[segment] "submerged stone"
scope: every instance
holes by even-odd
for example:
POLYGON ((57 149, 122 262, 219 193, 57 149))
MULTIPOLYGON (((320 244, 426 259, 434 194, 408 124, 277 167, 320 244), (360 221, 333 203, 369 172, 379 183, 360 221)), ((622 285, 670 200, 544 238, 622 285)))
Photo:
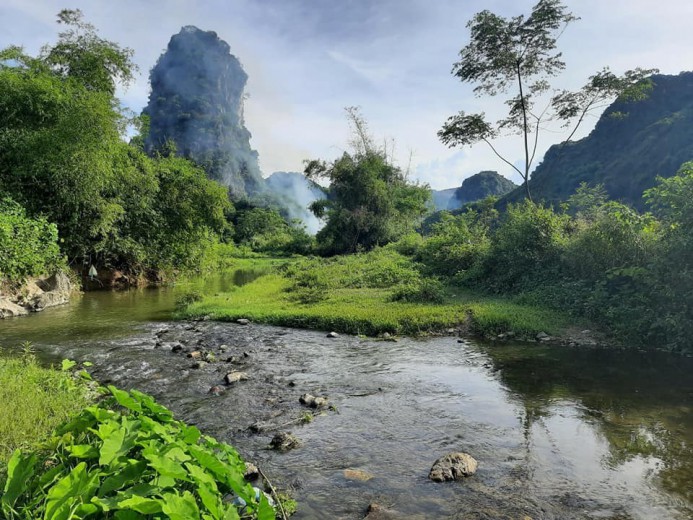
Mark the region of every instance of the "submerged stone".
POLYGON ((457 480, 463 477, 467 477, 472 475, 476 472, 478 465, 477 461, 469 454, 461 452, 447 454, 436 460, 429 473, 429 478, 436 482, 440 482, 457 480))

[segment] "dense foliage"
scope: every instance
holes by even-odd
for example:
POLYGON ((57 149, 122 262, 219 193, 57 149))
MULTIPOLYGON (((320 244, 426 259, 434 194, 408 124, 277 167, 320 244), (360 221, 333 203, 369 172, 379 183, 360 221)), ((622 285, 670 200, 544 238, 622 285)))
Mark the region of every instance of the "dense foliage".
POLYGON ((386 150, 375 147, 372 138, 368 135, 366 123, 356 108, 350 107, 347 111, 354 135, 353 151, 329 163, 318 160, 308 161, 305 171, 308 178, 325 178, 330 184, 326 198, 315 201, 311 206, 312 213, 327 222, 316 236, 321 252, 328 254, 351 253, 373 248, 397 240, 413 229, 426 213, 431 195, 428 187, 408 182, 406 174, 388 159, 386 150))
POLYGON ((287 254, 308 254, 314 246, 314 238, 308 235, 299 220, 288 222, 276 209, 250 206, 246 208, 237 207, 237 212, 234 218, 235 234, 235 240, 239 245, 248 247, 254 251, 276 255, 287 254))
MULTIPOLYGON (((194 269, 213 244, 230 233, 226 215, 231 211, 226 189, 207 179, 204 172, 184 159, 162 155, 148 157, 136 143, 129 145, 121 137, 127 121, 113 95, 116 82, 129 80, 133 69, 130 51, 98 37, 92 27, 83 23, 79 11, 62 11, 59 19, 73 28, 61 34, 57 44, 45 48, 39 58, 28 57, 16 46, 0 51, 0 195, 12 198, 24 207, 30 219, 46 219, 57 226, 61 247, 70 263, 87 261, 101 267, 144 273, 166 269, 194 269)), ((45 243, 46 268, 55 256, 54 238, 45 236, 39 239, 45 243)), ((10 277, 43 268, 37 264, 29 268, 11 267, 10 277)), ((14 217, 3 212, 3 229, 7 228, 22 210, 16 208, 14 217)), ((11 245, 17 250, 38 245, 31 242, 11 245)))
POLYGON ((54 436, 45 443, 47 451, 27 452, 15 451, 8 463, 6 481, 0 503, 1 511, 8 520, 31 519, 41 517, 47 520, 62 520, 91 517, 123 519, 166 518, 173 520, 193 519, 228 520, 242 518, 275 519, 274 511, 267 498, 244 480, 245 465, 234 448, 202 434, 196 427, 174 420, 170 411, 157 403, 149 396, 136 391, 126 392, 109 386, 111 398, 86 408, 77 416, 59 428, 54 436), (222 498, 232 492, 238 499, 235 504, 222 498))
POLYGON ((36 276, 53 271, 63 266, 64 261, 59 249, 57 227, 42 217, 34 218, 27 217, 24 209, 10 198, 0 199, 0 279, 19 280, 29 276, 36 276))
POLYGON ((411 255, 424 266, 424 270, 445 278, 453 283, 515 298, 522 302, 552 306, 590 319, 607 327, 626 344, 657 347, 686 352, 693 351, 690 339, 693 302, 693 258, 691 254, 693 243, 693 163, 686 163, 675 177, 661 180, 658 186, 647 192, 647 198, 655 212, 642 214, 623 204, 608 200, 603 187, 581 186, 560 211, 527 201, 509 205, 502 215, 481 205, 460 215, 443 214, 427 235, 415 241, 410 237, 396 246, 411 255))

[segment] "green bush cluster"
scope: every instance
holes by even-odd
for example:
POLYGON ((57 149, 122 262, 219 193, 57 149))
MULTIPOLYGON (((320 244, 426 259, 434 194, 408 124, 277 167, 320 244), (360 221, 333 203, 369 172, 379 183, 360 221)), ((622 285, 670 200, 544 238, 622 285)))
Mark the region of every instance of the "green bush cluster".
POLYGON ((196 427, 174 420, 170 411, 157 403, 151 397, 136 391, 127 392, 111 387, 107 388, 112 398, 86 408, 80 414, 58 429, 54 437, 46 442, 46 452, 29 452, 15 451, 8 463, 6 480, 0 504, 0 509, 7 520, 42 518, 49 520, 61 520, 93 517, 121 519, 166 518, 173 520, 191 519, 226 520, 244 518, 275 519, 274 509, 263 492, 258 492, 244 480, 245 465, 234 448, 202 434, 196 427), (238 497, 236 501, 226 500, 226 496, 238 497))
POLYGON ((411 283, 397 287, 393 292, 391 296, 391 301, 414 303, 433 303, 440 304, 444 302, 445 298, 444 285, 438 280, 430 278, 424 278, 415 283, 411 283))
POLYGON ((30 218, 26 215, 24 208, 9 198, 0 199, 0 280, 19 280, 26 277, 40 275, 64 267, 65 262, 60 252, 57 227, 42 217, 30 218))
POLYGON ((455 216, 443 214, 427 235, 418 239, 408 237, 394 248, 406 252, 423 265, 423 272, 440 276, 456 284, 514 298, 526 304, 550 306, 588 318, 607 327, 626 344, 653 346, 688 352, 693 351, 691 340, 693 332, 693 231, 693 163, 686 163, 675 177, 661 180, 659 185, 645 193, 654 213, 642 214, 623 204, 607 200, 602 188, 582 186, 559 211, 527 201, 509 205, 503 215, 484 215, 483 208, 455 216))
POLYGON ((234 240, 240 245, 248 247, 253 251, 262 253, 279 255, 284 254, 309 254, 314 246, 314 238, 309 235, 300 221, 287 222, 278 211, 272 208, 256 207, 251 207, 238 209, 234 218, 235 232, 234 240))

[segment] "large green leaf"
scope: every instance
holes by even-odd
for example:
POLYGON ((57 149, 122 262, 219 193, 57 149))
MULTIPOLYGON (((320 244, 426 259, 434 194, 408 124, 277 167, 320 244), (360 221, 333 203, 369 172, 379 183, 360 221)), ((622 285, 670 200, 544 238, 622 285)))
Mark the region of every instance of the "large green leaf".
POLYGON ((86 459, 95 458, 99 456, 99 450, 95 447, 91 445, 87 444, 76 444, 72 445, 66 446, 66 449, 73 457, 86 459))
POLYGON ((164 504, 162 510, 172 520, 200 520, 200 515, 199 510, 193 495, 186 490, 182 496, 173 493, 165 494, 163 497, 164 504))
POLYGON ((57 430, 57 435, 62 435, 68 432, 70 432, 76 435, 85 431, 95 425, 97 421, 96 418, 90 409, 85 409, 85 410, 57 430))
MULTIPOLYGON (((238 495, 248 502, 254 500, 254 493, 251 486, 246 483, 241 472, 236 468, 221 461, 218 457, 201 447, 190 445, 189 451, 201 466, 209 470, 215 475, 217 479, 226 484, 238 495)), ((215 440, 214 444, 219 444, 215 440)))
POLYGON ((118 507, 122 509, 127 509, 144 514, 153 514, 162 512, 164 505, 160 499, 155 499, 138 496, 131 496, 118 502, 118 507))
POLYGON ((222 520, 240 520, 240 517, 234 505, 230 504, 227 504, 223 512, 222 520))
POLYGON ((168 456, 168 454, 162 454, 156 451, 152 448, 148 448, 142 451, 142 456, 149 461, 149 466, 153 468, 161 475, 183 480, 189 481, 187 471, 182 467, 180 463, 168 456))
POLYGON ((88 474, 86 467, 86 463, 82 462, 70 472, 70 473, 55 484, 49 491, 46 498, 46 507, 44 520, 68 520, 72 517, 72 513, 79 505, 90 502, 96 490, 98 483, 98 473, 88 474))
POLYGON ((194 426, 182 425, 181 428, 181 439, 187 444, 196 444, 201 437, 201 433, 198 428, 194 426))
POLYGON ((218 492, 216 482, 214 478, 201 467, 196 465, 192 463, 185 463, 185 466, 194 481, 199 485, 207 487, 214 492, 218 492))
POLYGON ((36 456, 32 454, 26 456, 22 455, 21 450, 15 450, 12 455, 8 463, 7 472, 7 480, 5 484, 3 495, 0 499, 0 505, 5 516, 9 516, 10 512, 18 498, 27 490, 27 485, 35 471, 36 456))
POLYGON ((99 465, 104 466, 108 466, 120 456, 125 454, 124 445, 125 437, 127 432, 122 425, 113 421, 100 424, 98 431, 98 435, 102 439, 103 443, 100 449, 99 465))
POLYGON ((171 422, 173 419, 173 415, 171 411, 158 403, 149 395, 139 392, 136 390, 131 390, 131 395, 145 407, 151 414, 146 415, 151 415, 159 421, 165 423, 171 422))
POLYGON ((108 388, 111 393, 115 398, 120 405, 126 408, 136 412, 142 412, 142 407, 140 403, 131 396, 128 392, 119 389, 109 384, 108 388))
POLYGON ((141 461, 129 460, 124 467, 115 474, 110 476, 103 481, 98 492, 98 496, 102 497, 107 495, 113 491, 120 489, 126 485, 137 481, 143 474, 146 469, 147 465, 145 461, 141 461))
POLYGON ((203 504, 211 514, 215 520, 221 520, 221 501, 218 492, 213 491, 203 484, 198 487, 198 494, 203 504))
POLYGON ((258 520, 275 520, 276 514, 274 508, 270 505, 268 500, 264 493, 260 493, 260 500, 258 510, 258 520))

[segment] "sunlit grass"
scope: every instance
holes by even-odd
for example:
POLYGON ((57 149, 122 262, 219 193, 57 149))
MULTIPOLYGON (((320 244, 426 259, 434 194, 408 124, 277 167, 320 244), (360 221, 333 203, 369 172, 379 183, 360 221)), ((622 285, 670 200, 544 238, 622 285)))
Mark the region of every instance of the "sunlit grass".
MULTIPOLYGON (((247 318, 260 323, 374 336, 386 332, 393 334, 420 335, 444 331, 449 328, 460 328, 482 335, 513 331, 519 336, 530 337, 541 331, 551 334, 557 333, 569 324, 567 318, 557 312, 478 294, 448 288, 445 300, 442 304, 392 302, 390 298, 394 288, 354 287, 340 288, 339 277, 334 264, 327 264, 323 267, 311 266, 320 276, 328 272, 330 283, 324 290, 323 299, 313 303, 300 303, 291 290, 293 281, 278 272, 265 275, 249 284, 229 292, 203 296, 201 301, 192 303, 178 314, 183 318, 199 318, 205 316, 222 321, 231 321, 241 318, 247 318)), ((352 265, 343 267, 353 276, 354 264, 362 260, 355 260, 352 265)))
POLYGON ((76 381, 70 373, 44 368, 38 365, 34 357, 29 354, 18 358, 0 357, 0 467, 4 466, 12 452, 18 448, 31 449, 38 443, 47 438, 56 427, 81 410, 89 401, 88 392, 86 386, 76 381))

